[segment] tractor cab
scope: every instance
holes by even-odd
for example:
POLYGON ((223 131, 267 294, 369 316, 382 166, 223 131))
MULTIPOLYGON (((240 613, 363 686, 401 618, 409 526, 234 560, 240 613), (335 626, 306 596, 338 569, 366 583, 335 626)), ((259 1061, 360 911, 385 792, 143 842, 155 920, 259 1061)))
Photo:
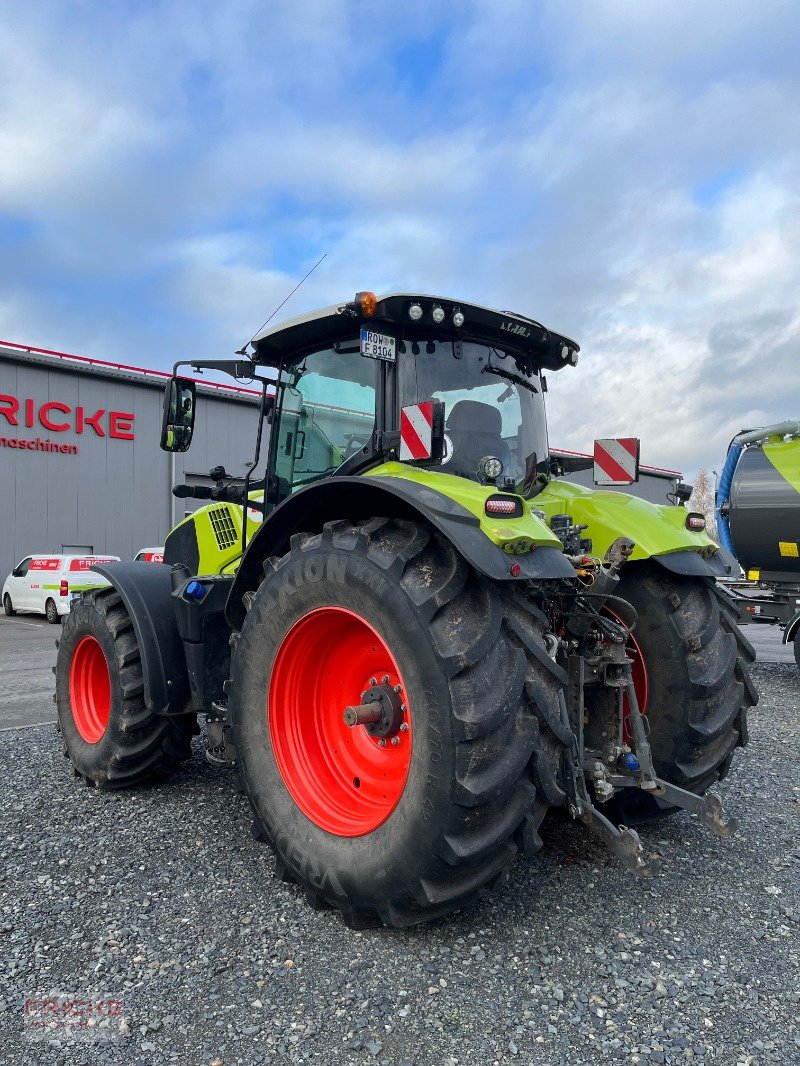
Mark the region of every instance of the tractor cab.
POLYGON ((546 473, 549 463, 542 368, 555 369, 577 362, 578 344, 546 329, 531 319, 440 298, 398 294, 377 298, 372 293, 359 293, 353 302, 300 317, 261 333, 253 341, 255 364, 270 365, 278 371, 277 396, 270 464, 276 475, 276 502, 313 481, 335 474, 358 474, 388 458, 399 457, 413 464, 528 496, 538 475, 546 473), (426 448, 424 424, 421 443, 412 423, 419 407, 433 401, 437 405, 439 438, 426 448), (405 432, 401 411, 412 412, 405 432), (410 449, 402 447, 406 431, 411 441, 410 449))

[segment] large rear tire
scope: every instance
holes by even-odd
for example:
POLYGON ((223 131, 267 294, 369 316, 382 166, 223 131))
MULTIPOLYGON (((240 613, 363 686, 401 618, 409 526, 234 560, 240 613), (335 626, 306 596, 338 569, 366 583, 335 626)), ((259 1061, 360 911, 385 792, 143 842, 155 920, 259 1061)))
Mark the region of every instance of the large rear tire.
POLYGON ((191 736, 198 732, 195 714, 172 718, 160 717, 146 707, 141 659, 132 622, 119 595, 112 587, 84 595, 64 621, 55 670, 58 718, 66 756, 70 758, 77 773, 90 785, 103 789, 132 787, 166 779, 191 753, 191 736))
POLYGON ((295 535, 287 556, 266 561, 264 582, 246 601, 249 611, 234 648, 228 709, 241 775, 254 812, 254 834, 273 845, 279 876, 301 883, 312 906, 338 907, 348 924, 405 926, 439 917, 464 905, 503 875, 521 845, 530 852, 540 844, 537 831, 548 806, 565 800, 558 781, 565 736, 559 718, 558 693, 565 676, 543 649, 544 616, 515 593, 478 576, 441 535, 410 521, 377 519, 364 523, 328 522, 321 535, 295 535), (344 707, 359 705, 374 681, 399 695, 394 725, 385 736, 371 735, 366 724, 344 725, 344 707))
MULTIPOLYGON (((747 743, 747 710, 759 700, 747 666, 756 659, 752 647, 738 628, 736 611, 709 579, 676 575, 655 563, 630 563, 624 570, 617 594, 632 604, 639 616, 632 635, 633 671, 639 705, 648 722, 655 769, 661 778, 700 795, 728 773, 736 748, 747 743)), ((629 824, 676 811, 639 791, 629 790, 617 795, 610 805, 620 820, 629 824)))

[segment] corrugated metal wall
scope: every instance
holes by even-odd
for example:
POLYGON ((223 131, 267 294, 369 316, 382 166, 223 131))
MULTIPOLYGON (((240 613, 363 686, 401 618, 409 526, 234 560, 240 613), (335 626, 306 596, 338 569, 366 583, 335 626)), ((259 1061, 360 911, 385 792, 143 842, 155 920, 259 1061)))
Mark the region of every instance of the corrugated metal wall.
POLYGON ((78 455, 0 446, 0 583, 20 558, 35 552, 59 552, 63 544, 92 546, 94 552, 114 554, 130 560, 141 547, 163 544, 167 532, 184 513, 184 501, 171 497, 172 484, 183 482, 185 473, 206 474, 211 467, 222 463, 230 474, 242 477, 255 445, 257 412, 251 399, 223 391, 205 390, 198 394, 195 438, 189 452, 172 457, 158 448, 164 382, 0 348, 0 393, 20 400, 19 427, 12 426, 2 412, 9 406, 0 402, 0 438, 46 441, 77 446, 78 455), (113 439, 109 435, 108 416, 109 411, 134 413, 134 440, 113 439), (70 431, 49 432, 38 421, 39 407, 49 400, 70 406, 71 415, 54 409, 49 417, 55 422, 73 422, 70 431), (101 423, 106 435, 100 438, 89 425, 81 435, 74 431, 74 410, 81 404, 89 415, 102 408, 106 413, 101 423), (34 426, 26 427, 24 404, 29 397, 35 402, 34 426))

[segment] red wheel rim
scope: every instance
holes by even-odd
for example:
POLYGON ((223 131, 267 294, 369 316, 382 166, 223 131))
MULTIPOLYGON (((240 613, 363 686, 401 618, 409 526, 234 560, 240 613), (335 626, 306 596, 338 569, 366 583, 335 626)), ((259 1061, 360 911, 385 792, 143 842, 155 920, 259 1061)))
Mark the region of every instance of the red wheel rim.
POLYGON ((318 827, 336 836, 353 837, 369 834, 385 822, 399 802, 408 778, 412 740, 410 713, 405 687, 394 657, 374 628, 357 614, 343 608, 327 607, 312 611, 294 624, 283 640, 275 659, 269 687, 268 724, 275 758, 286 788, 299 808, 318 827), (374 678, 380 683, 388 677, 387 685, 400 686, 400 696, 406 707, 401 728, 382 745, 363 725, 347 726, 343 719, 344 708, 357 705, 374 678))
POLYGON ((95 744, 101 739, 108 725, 111 703, 111 682, 109 669, 102 647, 94 637, 87 635, 80 639, 74 651, 70 667, 69 682, 70 701, 74 723, 82 739, 90 744, 95 744))
MULTIPOLYGON (((634 688, 640 712, 643 717, 646 713, 648 698, 648 675, 645 659, 640 646, 633 633, 628 633, 626 644, 626 652, 631 661, 631 671, 634 688)), ((628 696, 623 694, 623 743, 631 743, 632 735, 629 722, 630 708, 628 696)), ((605 607, 604 611, 618 622, 624 625, 623 621, 611 608, 605 607)))

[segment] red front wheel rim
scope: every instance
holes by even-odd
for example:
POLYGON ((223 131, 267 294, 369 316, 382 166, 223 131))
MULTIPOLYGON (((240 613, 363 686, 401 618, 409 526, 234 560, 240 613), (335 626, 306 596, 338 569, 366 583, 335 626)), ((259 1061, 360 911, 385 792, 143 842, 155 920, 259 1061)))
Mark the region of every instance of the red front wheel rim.
POLYGON ((70 666, 69 681, 70 701, 74 723, 81 738, 89 744, 95 744, 103 737, 108 724, 111 705, 111 679, 106 657, 100 644, 94 637, 88 635, 81 638, 75 648, 70 666))
POLYGON ((292 626, 278 649, 269 685, 268 724, 273 751, 285 786, 298 807, 316 826, 336 836, 355 837, 371 833, 386 821, 397 806, 407 782, 412 750, 411 716, 405 686, 394 657, 375 629, 359 615, 343 608, 327 607, 311 611, 292 626), (361 695, 377 681, 398 689, 404 708, 401 725, 392 735, 382 738, 372 736, 364 725, 346 726, 343 716, 346 707, 361 704, 361 695))

